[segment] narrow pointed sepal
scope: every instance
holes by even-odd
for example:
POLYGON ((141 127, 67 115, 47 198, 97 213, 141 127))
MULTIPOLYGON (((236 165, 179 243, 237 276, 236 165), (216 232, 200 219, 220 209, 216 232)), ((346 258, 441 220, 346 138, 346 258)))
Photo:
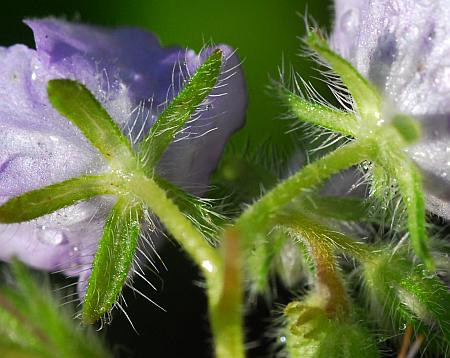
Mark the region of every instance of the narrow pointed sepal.
POLYGON ((219 77, 222 64, 222 51, 217 48, 198 69, 189 81, 158 118, 152 127, 149 134, 143 141, 140 147, 140 151, 142 159, 148 168, 153 169, 169 145, 195 112, 200 104, 204 101, 216 85, 219 77))
POLYGON ((306 41, 307 45, 329 64, 334 72, 338 74, 352 96, 356 105, 357 109, 363 120, 368 120, 372 122, 379 121, 381 113, 381 105, 382 101, 377 89, 368 81, 346 60, 330 49, 327 42, 321 37, 319 33, 313 31, 308 34, 306 41))
POLYGON ((99 246, 94 259, 92 270, 84 300, 82 315, 83 322, 87 324, 91 324, 95 322, 112 309, 117 300, 130 271, 137 246, 140 229, 140 222, 142 214, 142 208, 139 203, 129 202, 128 198, 119 198, 113 208, 104 228, 103 235, 100 241, 99 246))
POLYGON ((358 135, 359 123, 354 113, 338 110, 316 103, 311 102, 304 99, 288 90, 284 88, 279 90, 279 95, 286 104, 290 113, 301 121, 315 125, 338 133, 344 136, 348 136, 354 138, 358 135))
POLYGON ((62 115, 71 121, 83 134, 102 154, 115 168, 121 168, 133 163, 134 154, 128 140, 122 133, 119 127, 90 91, 86 87, 80 83, 72 80, 62 79, 49 80, 47 89, 49 99, 54 108, 62 115))
POLYGON ((28 192, 11 199, 4 204, 0 206, 0 223, 17 223, 31 220, 55 212, 55 211, 83 200, 87 200, 95 196, 102 195, 112 195, 118 193, 119 189, 113 177, 109 175, 100 175, 98 176, 84 176, 68 180, 28 192))

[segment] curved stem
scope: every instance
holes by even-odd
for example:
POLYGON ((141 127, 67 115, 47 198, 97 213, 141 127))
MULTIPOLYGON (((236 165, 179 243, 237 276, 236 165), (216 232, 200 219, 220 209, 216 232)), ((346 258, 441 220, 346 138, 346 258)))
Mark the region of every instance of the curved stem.
POLYGON ((371 141, 366 140, 364 141, 355 141, 336 150, 316 161, 306 166, 289 178, 275 187, 251 206, 240 216, 236 222, 236 226, 243 234, 243 244, 248 246, 252 244, 251 239, 251 233, 260 231, 266 224, 271 216, 301 193, 318 185, 335 174, 354 165, 358 164, 373 157, 377 147, 371 143, 371 141))
POLYGON ((206 280, 209 312, 215 344, 216 358, 223 358, 233 357, 238 358, 244 358, 244 350, 242 328, 242 304, 241 271, 239 253, 239 245, 236 238, 226 236, 224 244, 224 258, 207 242, 203 236, 167 196, 165 191, 152 179, 142 174, 138 174, 131 177, 126 185, 128 190, 139 200, 143 201, 148 207, 161 221, 169 232, 179 243, 199 267, 206 280))
MULTIPOLYGON (((326 298, 326 304, 325 309, 329 315, 336 316, 347 312, 350 308, 349 300, 344 283, 339 273, 339 269, 334 256, 334 248, 341 245, 354 247, 356 243, 351 243, 351 240, 343 235, 335 235, 335 232, 329 229, 309 218, 298 215, 294 216, 284 216, 279 218, 279 223, 291 231, 303 242, 304 242, 315 262, 316 281, 315 285, 315 289, 319 296, 326 298), (338 237, 339 243, 334 240, 334 235, 338 237)), ((363 248, 359 247, 354 250, 359 257, 366 256, 363 248)))

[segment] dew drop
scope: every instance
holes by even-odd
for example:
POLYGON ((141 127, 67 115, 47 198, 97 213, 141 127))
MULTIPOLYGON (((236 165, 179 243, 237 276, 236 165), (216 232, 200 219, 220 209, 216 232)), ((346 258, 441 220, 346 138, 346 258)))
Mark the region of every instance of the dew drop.
POLYGON ((355 32, 359 25, 359 11, 356 9, 350 9, 343 14, 340 21, 340 25, 343 32, 350 34, 355 32))
POLYGON ((417 39, 420 33, 420 30, 418 26, 413 25, 413 26, 410 27, 405 35, 406 39, 409 40, 413 40, 417 39))
POLYGON ((442 66, 436 70, 433 76, 433 83, 438 92, 443 93, 450 91, 450 66, 442 66))
POLYGON ((74 257, 76 254, 77 256, 77 254, 79 250, 78 246, 74 246, 71 248, 71 252, 70 250, 69 255, 70 257, 74 257))
POLYGON ((43 226, 39 227, 38 229, 37 236, 39 241, 45 244, 53 246, 61 245, 63 243, 67 240, 63 232, 59 230, 50 229, 43 225, 43 226))

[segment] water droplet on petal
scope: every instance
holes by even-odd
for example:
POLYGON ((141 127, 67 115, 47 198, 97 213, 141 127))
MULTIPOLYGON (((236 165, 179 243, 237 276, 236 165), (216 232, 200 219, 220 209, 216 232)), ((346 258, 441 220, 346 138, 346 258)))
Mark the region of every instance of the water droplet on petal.
POLYGON ((409 30, 408 35, 409 33, 409 37, 414 39, 418 37, 420 33, 420 31, 419 27, 415 26, 412 26, 409 30))
POLYGON ((48 245, 55 246, 60 245, 67 241, 67 239, 63 232, 60 230, 55 230, 47 227, 43 225, 44 226, 42 226, 38 228, 37 237, 39 241, 43 243, 48 245))
POLYGON ((433 83, 438 92, 443 93, 450 91, 450 66, 440 66, 435 72, 433 76, 433 83))
POLYGON ((341 29, 346 33, 350 34, 355 32, 359 25, 359 11, 356 9, 351 9, 347 11, 342 15, 340 22, 341 29))

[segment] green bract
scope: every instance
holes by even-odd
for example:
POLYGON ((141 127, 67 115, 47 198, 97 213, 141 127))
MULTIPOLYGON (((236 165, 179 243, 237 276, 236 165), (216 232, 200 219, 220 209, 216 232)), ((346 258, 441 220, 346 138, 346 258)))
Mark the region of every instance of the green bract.
MULTIPOLYGON (((217 255, 189 220, 179 210, 172 200, 179 203, 183 211, 197 213, 206 212, 204 206, 193 197, 186 194, 175 186, 157 177, 154 173, 154 169, 160 158, 177 133, 181 130, 200 104, 204 101, 217 83, 222 64, 222 51, 215 50, 156 121, 147 137, 142 142, 139 153, 134 153, 131 144, 106 111, 84 85, 71 80, 59 79, 48 81, 48 96, 55 109, 72 122, 99 151, 110 165, 111 171, 97 176, 86 176, 72 179, 29 192, 12 199, 0 207, 0 223, 14 223, 30 220, 84 200, 100 195, 111 195, 118 199, 105 225, 103 235, 96 253, 83 306, 82 316, 84 323, 92 323, 99 319, 113 307, 128 276, 137 247, 143 211, 147 209, 158 217, 168 230, 194 258, 204 269, 205 274, 218 273, 217 255)), ((201 219, 196 219, 195 224, 202 225, 201 219)))

